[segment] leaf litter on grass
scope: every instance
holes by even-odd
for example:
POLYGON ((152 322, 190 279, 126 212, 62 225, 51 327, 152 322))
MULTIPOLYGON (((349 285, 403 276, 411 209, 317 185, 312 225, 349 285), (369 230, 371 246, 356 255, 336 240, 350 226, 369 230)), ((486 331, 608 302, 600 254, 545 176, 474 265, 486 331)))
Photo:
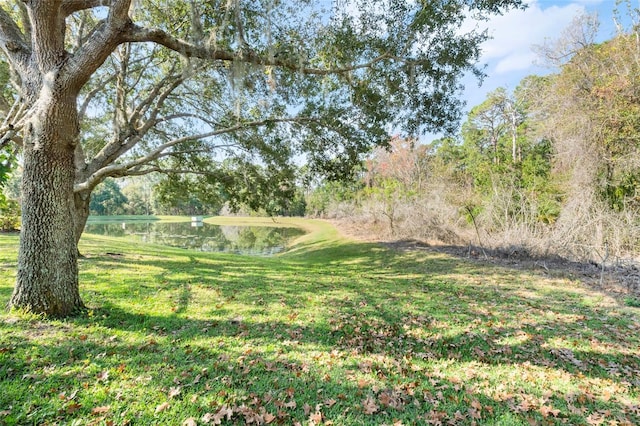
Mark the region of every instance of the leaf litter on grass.
MULTIPOLYGON (((83 294, 94 315, 62 321, 45 321, 2 313, 0 335, 0 423, 70 424, 79 421, 107 424, 499 424, 511 425, 546 424, 640 424, 638 309, 620 304, 575 282, 497 267, 483 266, 428 252, 396 252, 371 245, 335 241, 318 245, 307 255, 261 259, 195 253, 156 247, 148 252, 103 238, 96 245, 88 238, 88 258, 82 262, 83 294), (99 255, 106 250, 124 254, 106 276, 101 265, 112 260, 99 255)), ((7 278, 0 278, 0 289, 13 285, 7 278)), ((1 253, 0 261, 9 262, 7 254, 1 253)))

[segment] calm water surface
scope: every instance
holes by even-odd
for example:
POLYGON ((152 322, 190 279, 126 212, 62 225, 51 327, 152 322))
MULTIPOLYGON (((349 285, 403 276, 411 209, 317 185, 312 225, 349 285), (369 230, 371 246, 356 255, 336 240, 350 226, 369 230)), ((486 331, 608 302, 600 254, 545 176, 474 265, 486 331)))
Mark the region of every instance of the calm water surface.
POLYGON ((89 222, 84 229, 86 233, 128 238, 135 242, 150 243, 208 252, 227 252, 241 254, 266 256, 276 254, 283 251, 291 240, 305 233, 301 229, 286 227, 236 226, 221 226, 198 222, 165 223, 161 222, 140 222, 110 223, 89 222))

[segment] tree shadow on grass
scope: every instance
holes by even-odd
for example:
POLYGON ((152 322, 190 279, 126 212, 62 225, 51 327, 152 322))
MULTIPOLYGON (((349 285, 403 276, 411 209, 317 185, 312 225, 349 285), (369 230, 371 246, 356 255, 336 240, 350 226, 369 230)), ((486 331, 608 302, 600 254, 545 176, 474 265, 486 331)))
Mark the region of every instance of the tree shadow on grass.
POLYGON ((13 291, 13 288, 11 287, 0 287, 0 300, 4 301, 9 299, 13 291))
MULTIPOLYGON (((283 421, 308 419, 302 406, 319 404, 323 415, 337 424, 390 424, 396 418, 408 424, 451 419, 461 425, 483 420, 491 424, 526 424, 529 417, 537 422, 581 424, 589 414, 608 411, 637 424, 640 420, 622 400, 579 390, 589 380, 608 383, 618 389, 638 388, 639 363, 636 337, 624 334, 635 324, 624 318, 609 319, 614 314, 596 306, 565 302, 576 298, 570 289, 559 288, 551 293, 523 293, 519 285, 491 285, 462 282, 455 274, 483 277, 487 268, 451 257, 425 257, 418 266, 402 254, 374 245, 356 243, 315 247, 313 256, 288 256, 266 259, 186 253, 182 258, 175 256, 96 255, 84 260, 83 281, 100 283, 109 276, 110 268, 127 269, 119 281, 89 289, 96 305, 91 317, 71 319, 66 323, 76 334, 43 339, 34 327, 28 332, 13 324, 14 337, 0 363, 0 410, 29 394, 29 386, 54 388, 49 397, 39 396, 29 404, 42 409, 30 418, 36 423, 53 419, 63 422, 91 415, 92 405, 111 405, 111 412, 144 423, 182 423, 181 412, 154 413, 155 406, 167 400, 176 407, 198 394, 204 402, 194 411, 201 414, 224 403, 266 408, 275 414, 279 408, 289 415, 283 421), (138 312, 129 304, 137 297, 151 300, 166 293, 172 296, 176 310, 162 314, 138 312), (237 319, 237 306, 253 306, 264 312, 284 307, 293 314, 309 312, 314 321, 259 316, 237 319), (100 392, 80 394, 82 409, 69 413, 68 402, 55 396, 84 387, 84 383, 100 392), (193 317, 198 291, 207 291, 215 301, 230 302, 193 317), (106 370, 114 381, 122 377, 134 390, 118 399, 103 374, 106 370), (511 389, 514 381, 539 381, 521 395, 514 391, 495 394, 501 380, 511 389), (557 389, 545 383, 545 375, 567 378, 567 389, 557 389), (277 407, 265 399, 269 391, 275 400, 296 401, 296 408, 277 407), (83 340, 82 328, 95 327, 101 332, 83 340), (378 410, 365 415, 367 398, 372 398, 378 410), (155 278, 141 284, 136 267, 155 278), (180 398, 167 398, 171 387, 182 387, 180 398), (345 405, 343 395, 356 395, 357 404, 345 405), (497 372, 489 387, 484 385, 488 371, 497 372), (559 412, 543 415, 542 407, 559 412), (250 406, 254 394, 262 402, 250 406), (126 413, 128 406, 135 406, 136 413, 126 413), (459 371, 441 372, 459 365, 459 371), (412 409, 415 399, 421 408, 412 409)), ((242 413, 232 421, 242 422, 242 413)))
POLYGON ((602 323, 585 322, 582 315, 567 319, 558 314, 545 317, 532 317, 529 321, 502 326, 496 318, 475 311, 470 305, 464 308, 475 319, 459 318, 466 323, 463 328, 448 320, 446 311, 430 310, 416 313, 398 310, 370 297, 365 304, 363 299, 334 302, 326 317, 318 316, 310 325, 289 321, 277 321, 248 318, 236 319, 231 311, 220 311, 205 320, 197 320, 175 315, 162 316, 132 313, 118 306, 106 306, 94 311, 99 323, 107 328, 153 334, 160 338, 189 339, 195 336, 212 338, 237 338, 245 346, 301 344, 325 352, 337 349, 362 355, 378 355, 401 359, 406 355, 417 356, 426 360, 440 360, 451 359, 457 362, 470 363, 476 362, 492 366, 526 363, 543 368, 556 368, 570 373, 619 382, 625 381, 639 387, 640 357, 635 343, 626 341, 625 330, 602 323), (587 336, 590 347, 578 342, 587 336))
MULTIPOLYGON (((571 329, 562 328, 557 332, 588 334, 591 327, 609 327, 601 309, 588 306, 581 302, 583 295, 567 288, 539 291, 529 275, 528 284, 488 285, 481 281, 468 283, 455 276, 461 272, 463 278, 483 277, 487 270, 484 266, 449 257, 429 257, 417 266, 400 253, 382 249, 375 245, 354 243, 328 247, 316 257, 255 259, 231 256, 220 257, 188 254, 188 261, 168 261, 164 259, 135 259, 134 264, 141 267, 157 269, 156 282, 146 283, 143 289, 135 277, 121 285, 123 295, 138 289, 142 295, 152 296, 161 289, 173 292, 176 303, 175 314, 185 312, 192 297, 191 286, 196 285, 215 292, 219 301, 233 301, 249 306, 259 301, 261 305, 280 304, 303 309, 309 305, 303 301, 316 297, 331 305, 340 304, 343 298, 358 299, 369 306, 370 314, 375 316, 382 312, 396 313, 392 320, 398 320, 404 304, 414 304, 413 309, 422 310, 444 322, 453 314, 458 322, 491 322, 508 320, 523 327, 529 319, 533 328, 540 318, 550 314, 568 318, 572 322, 571 329)), ((596 338, 606 343, 621 344, 622 337, 611 332, 601 337, 594 333, 596 338)), ((632 328, 638 325, 629 318, 616 318, 620 327, 632 328)), ((99 257, 92 260, 97 270, 103 269, 103 261, 112 264, 113 260, 99 257)), ((117 259, 119 267, 126 267, 131 261, 125 257, 117 259)), ((501 273, 509 268, 492 266, 492 273, 501 273)), ((94 280, 99 279, 88 272, 84 274, 94 280)))
MULTIPOLYGON (((12 341, 0 367, 0 407, 8 407, 16 401, 23 401, 33 387, 49 389, 12 411, 20 425, 31 412, 30 422, 66 422, 94 416, 92 408, 109 405, 109 416, 139 423, 182 423, 187 413, 215 412, 223 403, 238 410, 232 422, 247 422, 250 413, 261 413, 261 407, 274 415, 281 411, 284 424, 308 419, 305 405, 337 424, 389 424, 396 420, 409 424, 447 423, 464 424, 484 421, 491 424, 561 423, 582 424, 590 413, 609 413, 603 417, 640 421, 624 397, 620 399, 582 389, 556 390, 537 375, 553 370, 573 380, 583 374, 620 384, 631 378, 621 368, 638 369, 638 362, 625 355, 574 351, 572 356, 585 364, 578 367, 571 358, 544 353, 543 342, 535 337, 513 344, 498 343, 500 337, 515 336, 520 330, 500 327, 488 334, 471 331, 445 336, 433 317, 407 316, 400 324, 394 312, 358 314, 365 306, 347 303, 336 308, 336 320, 306 324, 283 321, 239 321, 201 320, 172 315, 147 315, 133 313, 118 306, 105 306, 94 311, 93 317, 73 319, 60 326, 31 322, 30 332, 12 341), (518 376, 497 374, 496 383, 486 384, 488 369, 503 370, 511 365, 518 376), (541 382, 518 393, 510 380, 541 382), (76 330, 52 340, 48 333, 59 327, 76 330), (160 414, 153 410, 166 401, 174 408, 160 414), (605 361, 618 366, 620 371, 606 371, 602 366, 605 361), (100 331, 88 336, 79 333, 89 325, 100 331), (459 373, 441 371, 460 364, 459 373), (129 389, 113 389, 112 383, 125 384, 129 389), (78 391, 74 401, 65 399, 78 391), (180 389, 173 398, 170 389, 180 389), (418 338, 412 332, 423 331, 418 338)), ((559 324, 545 322, 538 325, 555 329, 559 324)))

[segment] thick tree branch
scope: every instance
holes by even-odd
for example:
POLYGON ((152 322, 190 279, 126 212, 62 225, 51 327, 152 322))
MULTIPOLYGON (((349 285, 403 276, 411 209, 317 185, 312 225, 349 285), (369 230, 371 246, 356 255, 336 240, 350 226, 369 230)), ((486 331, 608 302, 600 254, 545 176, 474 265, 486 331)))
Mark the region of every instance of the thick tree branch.
POLYGON ((200 45, 195 45, 183 40, 174 37, 159 29, 150 29, 131 24, 127 31, 122 37, 127 42, 154 42, 187 57, 194 57, 202 59, 245 62, 258 65, 278 67, 313 75, 325 75, 345 73, 361 69, 368 68, 381 61, 391 59, 390 55, 384 54, 377 57, 368 62, 352 66, 337 68, 315 68, 302 66, 297 62, 287 61, 258 54, 252 50, 246 49, 236 52, 228 50, 214 49, 200 45))
POLYGON ((65 16, 67 16, 79 11, 84 10, 90 9, 102 6, 109 7, 113 1, 109 0, 64 0, 62 6, 62 10, 65 16))
POLYGON ((0 47, 4 52, 11 64, 21 72, 26 69, 31 52, 30 48, 18 26, 7 12, 0 6, 0 47))
POLYGON ((5 47, 10 51, 28 47, 18 26, 7 12, 0 6, 0 41, 4 47, 5 47))
POLYGON ((31 24, 29 17, 27 8, 25 2, 19 1, 17 2, 20 12, 21 21, 22 27, 22 31, 24 35, 23 39, 29 42, 31 39, 31 33, 32 29, 31 24))
POLYGON ((107 18, 99 23, 96 29, 86 42, 66 64, 67 69, 66 78, 68 84, 74 87, 78 90, 86 83, 93 74, 104 62, 119 44, 126 42, 123 37, 131 23, 128 13, 131 4, 131 0, 112 0, 107 18))
POLYGON ((115 104, 114 123, 116 128, 127 126, 129 123, 127 111, 127 100, 126 77, 128 75, 129 57, 129 47, 132 45, 126 44, 121 46, 117 50, 117 54, 119 61, 119 69, 116 75, 115 94, 115 104))
POLYGON ((66 23, 63 16, 61 16, 60 11, 62 0, 49 0, 47 1, 31 1, 28 8, 29 18, 32 23, 37 24, 32 26, 32 34, 31 41, 38 68, 43 76, 50 72, 59 68, 66 55, 65 48, 65 39, 66 23))
POLYGON ((67 65, 69 69, 68 78, 69 83, 75 85, 78 89, 84 85, 93 73, 107 58, 119 44, 130 42, 151 42, 165 47, 187 57, 193 57, 210 60, 237 61, 266 66, 273 66, 312 75, 325 75, 345 73, 370 67, 379 62, 392 58, 385 53, 365 63, 339 68, 316 68, 304 66, 298 62, 281 59, 259 54, 250 49, 241 49, 237 51, 211 48, 203 45, 196 45, 172 36, 162 30, 141 27, 132 23, 128 15, 131 0, 113 0, 110 8, 108 17, 98 25, 97 29, 88 40, 69 61, 67 65))
POLYGON ((128 15, 131 5, 131 0, 112 0, 109 15, 109 20, 115 22, 122 21, 126 19, 128 20, 128 15))

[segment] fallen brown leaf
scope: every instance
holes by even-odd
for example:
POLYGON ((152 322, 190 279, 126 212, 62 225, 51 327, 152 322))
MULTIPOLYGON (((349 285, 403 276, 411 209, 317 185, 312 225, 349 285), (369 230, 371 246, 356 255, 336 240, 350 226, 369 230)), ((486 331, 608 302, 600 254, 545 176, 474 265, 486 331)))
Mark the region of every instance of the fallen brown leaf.
POLYGON ((156 414, 164 411, 170 407, 170 405, 168 402, 164 402, 156 407, 155 412, 156 414))
POLYGON ((328 399, 324 401, 325 407, 326 405, 329 409, 330 408, 334 405, 335 405, 337 401, 334 399, 328 399))
POLYGON ((546 418, 550 415, 554 415, 552 416, 557 417, 560 412, 560 410, 544 405, 539 408, 539 412, 546 418))
POLYGON ((321 424, 322 420, 322 415, 319 411, 312 414, 309 417, 309 424, 312 425, 316 425, 321 424))
POLYGON ((372 397, 368 397, 362 402, 362 406, 364 413, 369 415, 373 414, 379 410, 379 406, 378 406, 375 401, 372 397))
POLYGON ((186 419, 182 424, 182 426, 197 426, 197 423, 195 419, 191 417, 191 418, 186 419))
POLYGON ((71 414, 79 410, 82 406, 80 404, 74 403, 72 403, 68 405, 65 410, 67 414, 71 414))
POLYGON ((110 409, 110 406, 97 406, 99 407, 94 407, 91 412, 95 415, 107 413, 110 409))

